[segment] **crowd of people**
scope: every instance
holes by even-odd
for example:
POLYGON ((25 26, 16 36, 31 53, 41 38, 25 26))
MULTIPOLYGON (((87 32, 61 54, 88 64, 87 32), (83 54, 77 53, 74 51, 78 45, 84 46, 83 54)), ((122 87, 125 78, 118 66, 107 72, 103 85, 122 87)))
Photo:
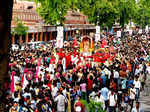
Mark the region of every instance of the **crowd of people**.
MULTIPOLYGON (((136 112, 143 112, 139 105, 139 99, 141 91, 143 90, 147 80, 147 76, 150 75, 150 59, 149 55, 150 47, 150 37, 148 33, 144 33, 138 34, 137 32, 133 32, 133 34, 124 36, 119 38, 115 36, 105 33, 99 42, 95 45, 95 49, 100 49, 103 45, 104 40, 108 51, 108 56, 103 59, 103 56, 105 56, 105 52, 100 52, 102 55, 101 56, 102 62, 95 60, 94 56, 95 52, 93 52, 93 56, 88 57, 84 56, 80 53, 80 46, 78 43, 76 48, 74 45, 73 41, 67 42, 62 49, 55 48, 54 44, 47 44, 46 46, 36 49, 30 49, 27 45, 25 50, 10 51, 9 74, 11 80, 11 84, 7 88, 7 93, 5 96, 5 104, 6 102, 5 111, 8 112, 83 112, 87 109, 81 100, 86 100, 89 104, 91 100, 97 102, 101 103, 101 110, 112 112, 129 112, 127 111, 136 112), (113 47, 114 53, 109 50, 109 46, 113 47), (134 109, 134 104, 136 101, 136 106, 134 109), (110 56, 113 55, 113 58, 110 56)), ((78 38, 76 42, 80 42, 78 38)))

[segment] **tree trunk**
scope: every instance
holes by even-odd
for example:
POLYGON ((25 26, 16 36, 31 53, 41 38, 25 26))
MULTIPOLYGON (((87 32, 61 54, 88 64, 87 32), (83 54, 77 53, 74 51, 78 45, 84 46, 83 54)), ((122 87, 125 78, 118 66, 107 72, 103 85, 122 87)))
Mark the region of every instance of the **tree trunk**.
POLYGON ((21 46, 23 42, 22 41, 22 36, 19 36, 19 43, 21 46))
POLYGON ((4 0, 3 3, 0 4, 0 101, 3 101, 0 104, 0 112, 2 111, 3 112, 4 110, 4 108, 5 104, 3 103, 5 96, 4 97, 5 91, 4 84, 5 82, 9 83, 8 69, 9 52, 9 50, 11 43, 11 33, 10 35, 11 27, 12 11, 13 4, 13 0, 4 0))

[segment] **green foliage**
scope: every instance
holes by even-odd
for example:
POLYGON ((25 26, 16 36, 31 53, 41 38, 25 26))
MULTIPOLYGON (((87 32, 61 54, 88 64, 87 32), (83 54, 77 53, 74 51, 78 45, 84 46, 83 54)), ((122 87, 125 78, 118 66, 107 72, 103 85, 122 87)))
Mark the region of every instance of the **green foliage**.
POLYGON ((89 111, 88 112, 105 112, 105 111, 101 109, 101 105, 103 104, 93 101, 94 100, 90 100, 90 104, 89 102, 88 104, 86 100, 82 100, 80 101, 84 104, 85 108, 89 111), (98 111, 96 111, 96 110, 97 110, 98 111))
POLYGON ((70 0, 35 0, 36 3, 40 3, 40 5, 37 9, 37 11, 42 18, 44 19, 46 24, 57 25, 59 22, 59 25, 63 25, 65 20, 65 16, 70 7, 71 3, 72 4, 70 0))
POLYGON ((124 27, 124 25, 129 23, 130 20, 136 16, 137 12, 137 5, 135 0, 118 0, 118 8, 117 6, 118 12, 118 20, 121 26, 124 27))
POLYGON ((15 21, 14 21, 16 25, 17 26, 13 29, 12 30, 12 34, 15 35, 21 36, 26 34, 28 29, 28 27, 24 26, 24 24, 17 18, 15 18, 15 21))
POLYGON ((137 14, 134 19, 134 22, 138 25, 142 27, 145 27, 146 25, 150 25, 150 7, 149 9, 150 5, 150 1, 148 0, 140 0, 140 2, 136 5, 138 5, 137 12, 137 14))
POLYGON ((87 15, 90 22, 95 24, 96 25, 105 26, 112 27, 112 26, 114 23, 117 15, 117 11, 115 7, 116 7, 116 3, 115 1, 117 0, 79 0, 79 4, 81 5, 78 5, 78 8, 86 15, 87 15))
POLYGON ((107 27, 111 28, 116 21, 119 22, 122 27, 124 27, 124 25, 129 23, 130 21, 131 20, 138 24, 138 25, 145 26, 146 24, 150 24, 150 0, 140 0, 139 4, 138 2, 137 4, 135 0, 33 0, 37 3, 40 3, 39 8, 38 6, 37 11, 42 18, 44 19, 46 24, 57 25, 64 25, 65 18, 65 14, 66 16, 68 10, 72 10, 73 11, 78 9, 84 14, 88 16, 89 22, 95 24, 95 25, 99 25, 102 27, 107 27))

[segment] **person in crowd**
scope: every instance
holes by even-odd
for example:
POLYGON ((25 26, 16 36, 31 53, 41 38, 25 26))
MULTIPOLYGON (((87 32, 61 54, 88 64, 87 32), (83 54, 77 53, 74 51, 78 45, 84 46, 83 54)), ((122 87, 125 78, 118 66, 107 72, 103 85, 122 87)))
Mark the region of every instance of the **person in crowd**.
POLYGON ((129 99, 130 97, 130 102, 131 110, 132 110, 135 99, 136 95, 136 88, 135 90, 134 85, 133 83, 130 89, 130 93, 129 91, 130 95, 130 96, 129 99))
POLYGON ((107 110, 109 99, 108 95, 109 93, 109 89, 105 86, 101 89, 101 93, 104 98, 105 104, 105 110, 107 110))
POLYGON ((74 108, 75 112, 85 112, 85 108, 83 104, 82 104, 80 100, 80 95, 79 97, 78 95, 77 100, 74 105, 74 108))
POLYGON ((136 102, 136 106, 133 108, 131 112, 144 112, 140 106, 140 102, 136 102))
POLYGON ((111 91, 109 95, 109 112, 116 112, 117 102, 117 96, 113 89, 111 89, 111 91))
POLYGON ((65 97, 63 95, 61 89, 60 91, 59 89, 58 94, 54 100, 57 104, 57 112, 65 112, 65 108, 67 108, 65 106, 67 102, 65 97))
POLYGON ((136 76, 134 82, 132 83, 136 86, 133 87, 136 89, 136 101, 138 101, 140 93, 141 87, 141 82, 139 80, 139 76, 136 76))

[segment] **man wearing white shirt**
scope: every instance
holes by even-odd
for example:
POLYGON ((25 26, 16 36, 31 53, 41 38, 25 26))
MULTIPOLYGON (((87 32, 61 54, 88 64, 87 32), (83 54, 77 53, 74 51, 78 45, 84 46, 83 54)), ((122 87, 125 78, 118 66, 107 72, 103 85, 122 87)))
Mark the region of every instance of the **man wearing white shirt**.
POLYGON ((67 103, 67 102, 66 98, 62 95, 61 91, 58 91, 58 95, 54 100, 57 104, 57 112, 65 112, 65 103, 67 103))
POLYGON ((135 90, 134 85, 135 84, 131 85, 130 91, 129 95, 130 94, 129 98, 130 96, 130 102, 131 110, 132 110, 135 98, 136 94, 136 88, 135 90))
POLYGON ((119 72, 118 72, 114 70, 113 72, 115 81, 117 85, 118 88, 120 83, 119 76, 119 72))
POLYGON ((112 89, 111 92, 109 95, 109 112, 116 112, 117 100, 117 96, 112 89))
POLYGON ((58 87, 57 89, 56 84, 54 84, 52 88, 52 94, 53 98, 55 98, 57 94, 58 90, 58 87))
POLYGON ((50 65, 49 63, 49 72, 55 73, 54 72, 55 64, 53 64, 53 61, 50 65))
POLYGON ((136 89, 136 99, 138 102, 139 96, 139 95, 141 87, 141 83, 138 79, 138 77, 137 75, 133 83, 135 86, 134 88, 136 89))

